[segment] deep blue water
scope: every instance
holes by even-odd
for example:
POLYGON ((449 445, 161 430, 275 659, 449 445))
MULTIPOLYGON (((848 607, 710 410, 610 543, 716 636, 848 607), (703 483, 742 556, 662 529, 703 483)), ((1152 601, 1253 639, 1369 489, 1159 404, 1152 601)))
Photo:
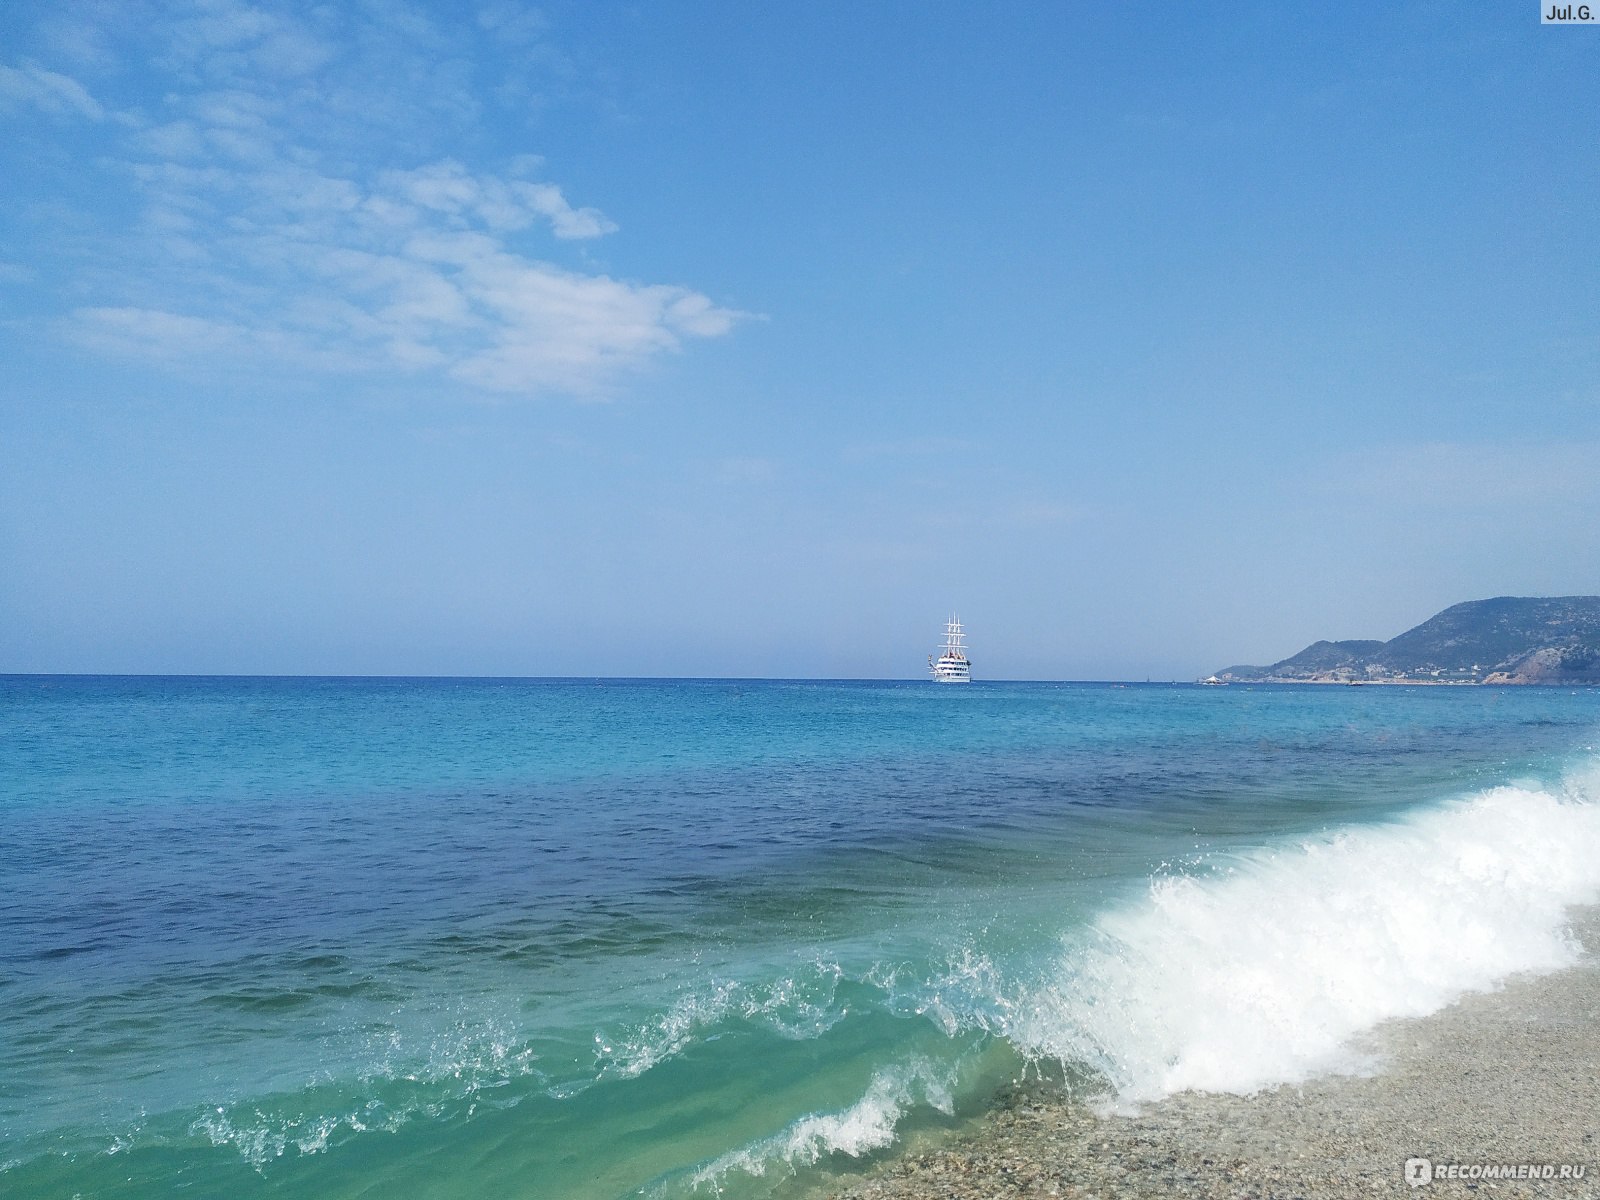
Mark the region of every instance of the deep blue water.
MULTIPOLYGON (((1287 946, 1342 936, 1330 910, 1365 939, 1404 920, 1455 920, 1468 905, 1443 878, 1423 887, 1390 857, 1421 839, 1472 868, 1511 828, 1568 848, 1588 846, 1600 692, 1551 689, 1230 687, 822 682, 2 677, 0 692, 0 1191, 21 1196, 484 1196, 756 1195, 808 1186, 890 1149, 911 1130, 955 1123, 1024 1069, 1063 1072, 1080 1087, 1158 1093, 1148 1062, 1201 1062, 1204 1036, 1159 1017, 1170 1047, 1104 1022, 1112 1007, 1166 1012, 1167 996, 1137 973, 1143 939, 1179 961, 1221 924, 1252 922, 1248 889, 1281 889, 1283 934, 1223 981, 1298 969, 1287 946), (1365 875, 1395 884, 1357 893, 1319 867, 1331 855, 1357 856, 1365 875)), ((1499 905, 1468 915, 1502 942, 1560 933, 1549 919, 1499 905)), ((1397 1000, 1350 993, 1350 1012, 1396 1011, 1456 985, 1433 967, 1397 1000)), ((1552 906, 1587 898, 1588 876, 1576 865, 1547 884, 1552 906)), ((1322 1013, 1335 976, 1284 1019, 1341 1028, 1322 1013)), ((1281 1055, 1260 1069, 1294 1074, 1281 1055)))

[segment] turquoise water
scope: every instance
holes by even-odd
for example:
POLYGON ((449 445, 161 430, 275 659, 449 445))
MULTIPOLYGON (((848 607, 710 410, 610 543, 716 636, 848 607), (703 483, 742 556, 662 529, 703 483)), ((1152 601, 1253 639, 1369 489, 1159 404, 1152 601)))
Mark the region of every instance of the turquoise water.
POLYGON ((0 1191, 17 1196, 762 1196, 810 1185, 973 1112, 1025 1070, 1061 1074, 1084 1090, 1135 1101, 1188 1085, 1246 1089, 1333 1066, 1343 1033, 1386 1015, 1428 1008, 1516 969, 1551 969, 1568 953, 1559 914, 1600 891, 1594 772, 1600 691, 1458 688, 1277 688, 927 683, 1 677, 0 700, 0 1191), (1225 1051, 1236 1025, 1270 1032, 1251 1061, 1225 1051), (1430 959, 1431 929, 1471 951, 1430 959))

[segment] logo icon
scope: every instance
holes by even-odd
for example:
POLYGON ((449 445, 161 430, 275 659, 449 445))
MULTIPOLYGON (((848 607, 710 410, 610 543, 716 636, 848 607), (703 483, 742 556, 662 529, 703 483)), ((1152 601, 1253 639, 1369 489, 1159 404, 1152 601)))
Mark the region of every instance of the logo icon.
POLYGON ((1407 1185, 1413 1188, 1429 1184, 1433 1179, 1433 1167, 1431 1162, 1428 1158, 1414 1157, 1407 1160, 1404 1165, 1404 1178, 1407 1185))

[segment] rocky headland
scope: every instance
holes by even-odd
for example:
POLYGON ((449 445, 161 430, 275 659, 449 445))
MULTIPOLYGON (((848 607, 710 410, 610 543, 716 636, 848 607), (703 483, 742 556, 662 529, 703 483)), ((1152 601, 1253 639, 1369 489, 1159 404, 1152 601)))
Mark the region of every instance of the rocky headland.
POLYGON ((1600 684, 1600 596, 1502 597, 1456 604, 1391 640, 1317 641, 1295 655, 1268 666, 1237 665, 1216 672, 1219 682, 1502 684, 1600 684))

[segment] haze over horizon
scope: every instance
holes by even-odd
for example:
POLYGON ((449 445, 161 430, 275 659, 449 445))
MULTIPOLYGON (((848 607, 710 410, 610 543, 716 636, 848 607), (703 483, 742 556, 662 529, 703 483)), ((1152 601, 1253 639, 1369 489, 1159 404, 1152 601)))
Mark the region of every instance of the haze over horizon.
POLYGON ((917 677, 952 610, 966 620, 979 679, 1190 679, 1231 663, 1272 663, 1321 638, 1390 638, 1460 600, 1600 593, 1600 230, 1592 216, 1600 185, 1600 28, 1541 26, 1533 5, 1256 7, 1138 19, 1121 7, 1018 4, 982 14, 902 5, 756 10, 716 3, 683 6, 372 3, 319 8, 213 1, 13 8, 0 18, 0 167, 9 183, 0 240, 0 672, 917 677))

